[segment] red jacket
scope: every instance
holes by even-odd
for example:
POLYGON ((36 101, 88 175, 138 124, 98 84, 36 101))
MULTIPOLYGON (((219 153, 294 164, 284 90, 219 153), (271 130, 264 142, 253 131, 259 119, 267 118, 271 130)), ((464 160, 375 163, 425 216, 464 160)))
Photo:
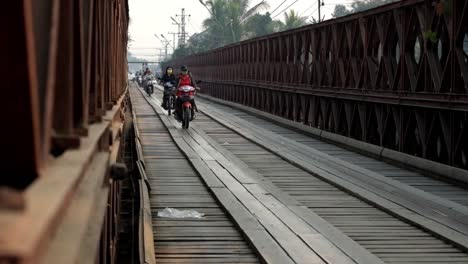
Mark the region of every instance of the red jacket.
POLYGON ((187 85, 192 85, 192 81, 190 75, 188 74, 185 75, 181 74, 180 76, 179 74, 179 87, 187 85))
MULTIPOLYGON (((193 86, 192 79, 190 74, 182 75, 184 74, 179 74, 178 79, 178 86, 177 88, 188 85, 189 86, 193 86)), ((181 91, 180 93, 179 89, 177 89, 176 94, 176 96, 180 96, 181 91)))

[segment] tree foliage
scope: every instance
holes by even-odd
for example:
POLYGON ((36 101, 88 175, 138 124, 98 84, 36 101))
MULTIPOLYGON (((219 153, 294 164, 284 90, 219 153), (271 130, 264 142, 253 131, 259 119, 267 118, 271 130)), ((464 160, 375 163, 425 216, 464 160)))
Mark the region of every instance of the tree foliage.
POLYGON ((291 9, 289 13, 284 12, 285 20, 285 21, 282 29, 285 30, 293 29, 299 27, 304 26, 307 22, 306 18, 304 17, 299 16, 299 15, 296 11, 292 10, 291 9))
POLYGON ((178 47, 173 54, 173 58, 182 57, 191 54, 205 51, 227 45, 236 42, 302 26, 307 23, 306 18, 298 16, 298 13, 292 10, 288 13, 284 13, 284 23, 279 20, 273 20, 269 12, 263 13, 260 12, 268 7, 267 1, 237 0, 198 0, 208 11, 210 15, 203 23, 203 31, 190 37, 185 46, 178 47))
POLYGON ((247 39, 259 36, 270 34, 275 32, 275 27, 272 19, 269 12, 265 14, 256 14, 251 17, 245 22, 244 29, 243 39, 247 39))
POLYGON ((389 3, 394 2, 399 0, 353 0, 355 1, 351 4, 349 9, 344 5, 339 4, 335 6, 334 12, 332 13, 332 17, 336 17, 335 18, 343 16, 354 13, 363 11, 383 5, 389 3))
POLYGON ((245 23, 248 19, 255 15, 260 9, 268 6, 264 0, 258 4, 251 6, 251 0, 211 0, 204 2, 201 0, 200 1, 208 10, 211 16, 203 22, 203 25, 209 35, 216 39, 213 44, 213 47, 226 45, 231 43, 240 41, 244 33, 245 23))

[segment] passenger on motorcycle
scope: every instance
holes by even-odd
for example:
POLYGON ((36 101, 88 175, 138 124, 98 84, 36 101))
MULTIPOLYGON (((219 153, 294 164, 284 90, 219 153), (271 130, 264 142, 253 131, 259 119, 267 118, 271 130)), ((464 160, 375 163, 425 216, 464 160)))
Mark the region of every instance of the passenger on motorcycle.
MULTIPOLYGON (((160 79, 162 84, 164 85, 165 83, 170 82, 174 85, 176 84, 176 78, 174 73, 173 72, 173 68, 170 66, 169 65, 166 69, 166 71, 162 78, 160 79)), ((163 93, 163 98, 161 106, 164 107, 165 107, 166 97, 166 93, 163 93)), ((163 88, 166 89, 166 87, 163 88)))
MULTIPOLYGON (((177 79, 177 92, 176 96, 177 96, 175 107, 175 117, 179 120, 181 120, 181 110, 182 102, 180 96, 179 87, 187 85, 194 87, 197 90, 201 90, 195 84, 191 75, 191 74, 188 69, 185 65, 181 67, 181 71, 177 79)), ((196 106, 194 98, 191 102, 192 106, 193 106, 192 111, 192 119, 194 118, 194 114, 193 110, 195 109, 196 111, 196 106)))

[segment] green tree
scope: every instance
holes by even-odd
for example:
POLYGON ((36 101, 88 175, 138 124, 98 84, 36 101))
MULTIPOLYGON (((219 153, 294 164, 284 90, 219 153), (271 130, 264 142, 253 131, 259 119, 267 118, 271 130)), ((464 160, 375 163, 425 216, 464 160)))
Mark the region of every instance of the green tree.
POLYGON ((212 40, 209 34, 206 30, 200 33, 197 33, 191 36, 187 43, 188 52, 191 53, 197 53, 209 50, 211 46, 210 44, 212 40))
POLYGON ((330 15, 335 18, 347 15, 351 13, 352 11, 347 9, 346 6, 339 4, 337 5, 335 5, 334 12, 330 15))
POLYGON ((265 14, 256 14, 247 19, 244 26, 244 33, 242 37, 243 39, 247 39, 251 38, 270 34, 281 30, 281 25, 283 24, 278 24, 279 21, 273 20, 269 12, 265 14))
POLYGON ((207 1, 199 0, 207 9, 211 15, 203 23, 203 25, 209 35, 213 36, 215 39, 211 48, 226 45, 235 42, 240 41, 244 32, 244 24, 248 19, 256 14, 260 8, 267 6, 267 2, 263 1, 251 7, 251 0, 211 0, 207 1))
POLYGON ((383 5, 389 3, 394 2, 399 0, 356 0, 351 4, 350 9, 346 8, 346 6, 342 5, 336 5, 333 13, 332 14, 333 17, 339 17, 354 13, 363 11, 383 5))
POLYGON ((173 59, 182 57, 192 54, 186 46, 180 46, 176 48, 173 53, 172 56, 173 59))
POLYGON ((289 13, 284 13, 285 20, 282 30, 287 30, 292 29, 303 26, 307 24, 307 21, 305 17, 301 17, 296 11, 292 10, 291 9, 289 13))

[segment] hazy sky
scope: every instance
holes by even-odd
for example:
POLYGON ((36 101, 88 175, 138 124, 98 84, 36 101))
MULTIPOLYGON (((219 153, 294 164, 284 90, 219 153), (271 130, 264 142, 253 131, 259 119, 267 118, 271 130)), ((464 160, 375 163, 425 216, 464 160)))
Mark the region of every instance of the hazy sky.
MULTIPOLYGON (((190 35, 199 32, 203 30, 202 23, 209 15, 208 11, 200 4, 199 0, 129 0, 130 16, 130 34, 133 41, 130 45, 129 49, 135 56, 147 59, 157 59, 156 53, 160 53, 155 48, 162 48, 163 44, 154 36, 164 34, 167 39, 172 41, 174 37, 167 32, 177 32, 177 26, 172 24, 171 16, 175 18, 175 15, 181 13, 181 8, 185 8, 187 14, 191 15, 186 29, 190 35)), ((284 15, 280 12, 292 4, 292 6, 286 10, 293 9, 297 11, 304 16, 312 16, 317 18, 318 0, 286 0, 284 4, 273 13, 272 17, 279 15, 275 18, 283 19, 284 15)), ((338 4, 349 4, 353 0, 323 0, 325 5, 322 9, 322 16, 325 15, 325 19, 330 19, 335 5, 338 4)), ((266 0, 269 5, 268 11, 272 11, 285 0, 266 0)), ((258 3, 262 0, 252 0, 252 4, 258 3)), ((169 47, 169 53, 172 53, 172 47, 169 47)), ((268 10, 263 10, 259 13, 264 13, 268 10)))

